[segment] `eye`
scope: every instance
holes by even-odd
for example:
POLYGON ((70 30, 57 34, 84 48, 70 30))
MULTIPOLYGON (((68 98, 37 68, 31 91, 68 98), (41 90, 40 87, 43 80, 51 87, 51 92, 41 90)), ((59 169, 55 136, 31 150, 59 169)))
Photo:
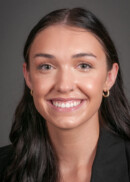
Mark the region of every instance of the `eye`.
POLYGON ((53 69, 52 65, 48 64, 40 64, 42 65, 38 66, 38 69, 41 70, 49 70, 53 69))
POLYGON ((78 65, 78 68, 82 70, 88 70, 92 68, 92 66, 90 64, 86 63, 82 63, 78 65))

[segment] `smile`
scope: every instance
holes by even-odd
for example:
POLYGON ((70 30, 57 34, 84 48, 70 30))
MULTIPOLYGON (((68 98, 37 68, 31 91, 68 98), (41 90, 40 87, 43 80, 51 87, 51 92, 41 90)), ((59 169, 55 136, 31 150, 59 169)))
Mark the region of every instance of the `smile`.
POLYGON ((57 111, 66 112, 73 111, 79 109, 84 102, 85 100, 78 99, 76 100, 71 100, 73 99, 70 100, 66 99, 68 100, 62 99, 64 100, 59 100, 53 99, 55 100, 51 100, 50 103, 52 108, 57 111))
POLYGON ((64 108, 71 108, 77 106, 82 102, 80 101, 73 101, 63 102, 59 101, 61 102, 57 101, 52 101, 52 104, 57 107, 64 108))

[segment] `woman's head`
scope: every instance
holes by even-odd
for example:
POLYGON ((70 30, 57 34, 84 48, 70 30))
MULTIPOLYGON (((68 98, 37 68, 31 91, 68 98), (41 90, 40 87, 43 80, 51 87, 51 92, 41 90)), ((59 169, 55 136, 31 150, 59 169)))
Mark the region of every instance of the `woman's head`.
POLYGON ((111 70, 108 71, 106 54, 102 45, 94 35, 84 29, 61 24, 57 25, 53 25, 48 27, 37 34, 30 48, 29 53, 29 69, 26 69, 26 62, 24 65, 24 73, 27 85, 33 92, 33 97, 35 106, 38 111, 45 119, 48 124, 52 124, 59 128, 67 129, 74 128, 85 123, 88 127, 88 123, 93 126, 97 127, 98 120, 98 113, 102 99, 103 91, 110 90, 115 81, 118 69, 118 65, 114 62, 111 70))
MULTIPOLYGON (((115 82, 118 70, 118 58, 113 44, 107 32, 104 27, 91 12, 85 10, 80 8, 76 8, 71 10, 65 9, 55 11, 44 17, 34 28, 31 32, 27 40, 24 51, 24 54, 26 65, 24 72, 29 72, 29 74, 24 74, 28 86, 33 92, 34 103, 36 107, 39 112, 46 120, 52 119, 58 122, 62 119, 63 121, 63 112, 59 118, 56 111, 50 112, 50 108, 47 107, 48 99, 52 103, 54 98, 59 104, 65 104, 65 102, 61 102, 56 98, 65 98, 70 99, 74 96, 75 100, 80 102, 84 100, 86 101, 86 106, 78 112, 78 115, 82 116, 87 119, 97 111, 99 110, 100 105, 102 101, 102 93, 110 90, 114 83, 115 82), (75 87, 76 85, 76 89, 73 92, 67 93, 67 91, 61 92, 57 91, 60 87, 64 87, 64 76, 65 78, 66 86, 75 87), (87 72, 83 74, 78 68, 81 62, 87 64, 87 72), (55 71, 43 72, 43 64, 50 65, 55 71), (71 73, 64 70, 71 69, 71 73), (78 54, 78 56, 72 59, 69 59, 78 54), (89 101, 91 103, 89 108, 88 105, 89 101), (78 70, 74 73, 73 69, 78 70), (70 83, 72 78, 73 82, 74 83, 70 83), (85 56, 85 54, 89 54, 89 56, 85 56), (61 68, 63 65, 63 69, 61 68), (32 77, 29 79, 27 78, 32 77), (85 113, 87 114, 80 114, 85 113)), ((76 123, 76 118, 80 121, 76 114, 72 112, 73 118, 69 119, 71 123, 76 123)), ((62 125, 66 125, 66 121, 65 123, 62 121, 62 125)))

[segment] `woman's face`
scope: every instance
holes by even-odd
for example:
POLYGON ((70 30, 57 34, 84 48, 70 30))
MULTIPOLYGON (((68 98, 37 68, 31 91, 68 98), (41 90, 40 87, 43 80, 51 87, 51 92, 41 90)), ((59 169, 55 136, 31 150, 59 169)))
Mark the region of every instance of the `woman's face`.
POLYGON ((29 56, 30 66, 28 71, 26 68, 26 63, 24 63, 23 68, 25 79, 28 86, 33 92, 33 97, 35 106, 39 113, 44 117, 48 124, 49 124, 62 129, 71 129, 79 126, 85 123, 98 122, 98 113, 100 105, 102 100, 102 96, 103 90, 109 90, 114 83, 116 76, 118 68, 117 64, 114 64, 112 69, 108 73, 107 68, 106 56, 102 46, 92 33, 88 32, 83 29, 70 27, 61 25, 54 25, 56 26, 51 26, 44 30, 39 33, 34 40, 32 44, 30 49, 29 56))

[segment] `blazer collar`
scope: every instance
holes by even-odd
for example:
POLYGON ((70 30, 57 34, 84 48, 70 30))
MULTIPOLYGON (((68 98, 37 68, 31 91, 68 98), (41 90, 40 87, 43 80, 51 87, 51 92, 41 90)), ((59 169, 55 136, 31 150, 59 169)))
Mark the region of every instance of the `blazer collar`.
POLYGON ((93 165, 92 170, 91 182, 129 182, 128 171, 127 161, 126 156, 125 148, 125 144, 123 139, 104 128, 101 128, 100 130, 100 134, 98 143, 97 150, 93 165))

